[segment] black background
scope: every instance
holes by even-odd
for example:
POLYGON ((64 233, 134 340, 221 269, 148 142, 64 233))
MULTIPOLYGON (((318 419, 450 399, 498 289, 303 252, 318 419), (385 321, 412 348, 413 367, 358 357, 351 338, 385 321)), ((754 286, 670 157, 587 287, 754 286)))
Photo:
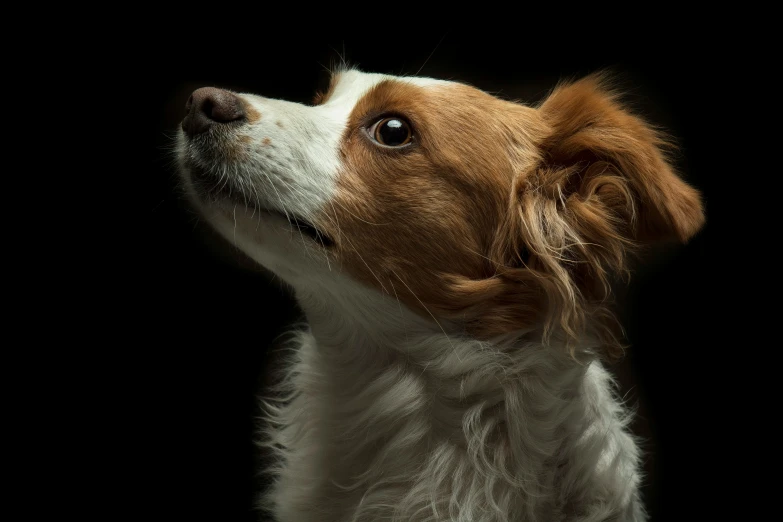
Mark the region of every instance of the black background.
MULTIPOLYGON (((684 178, 704 193, 709 224, 686 246, 674 245, 654 251, 636 269, 628 292, 618 298, 631 349, 623 363, 615 367, 624 393, 640 412, 632 428, 644 439, 646 480, 642 492, 653 520, 678 520, 705 513, 704 505, 714 502, 698 488, 713 478, 703 472, 713 453, 703 442, 716 427, 713 414, 707 405, 714 381, 703 355, 714 327, 706 310, 712 304, 709 248, 722 210, 714 195, 720 179, 714 113, 730 58, 721 54, 716 42, 693 37, 688 26, 670 23, 662 39, 661 27, 630 26, 623 30, 549 31, 543 26, 534 32, 450 27, 433 31, 383 27, 330 33, 280 29, 274 32, 247 29, 243 39, 228 31, 172 25, 158 52, 143 59, 145 112, 149 140, 143 149, 150 155, 141 172, 126 180, 133 201, 120 210, 131 217, 134 231, 126 246, 136 260, 128 291, 144 298, 129 314, 134 333, 146 341, 135 357, 140 392, 135 396, 133 430, 147 478, 139 494, 156 499, 156 516, 180 520, 257 520, 250 506, 262 482, 256 476, 258 457, 252 442, 258 408, 254 397, 268 380, 275 356, 268 350, 299 316, 289 293, 206 227, 178 196, 171 147, 187 96, 197 87, 214 86, 306 103, 326 79, 325 68, 344 57, 365 71, 398 74, 416 74, 462 81, 507 98, 533 103, 542 99, 558 80, 578 77, 606 67, 616 72, 632 106, 650 121, 667 129, 682 148, 675 162, 684 178)), ((200 23, 206 28, 226 23, 220 16, 206 12, 200 23)))

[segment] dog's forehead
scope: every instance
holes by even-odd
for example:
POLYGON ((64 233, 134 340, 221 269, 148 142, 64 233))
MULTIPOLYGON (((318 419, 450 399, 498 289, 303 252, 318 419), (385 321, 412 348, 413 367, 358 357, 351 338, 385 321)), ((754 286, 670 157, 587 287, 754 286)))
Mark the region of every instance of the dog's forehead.
POLYGON ((446 86, 455 83, 446 80, 442 80, 426 77, 416 77, 398 76, 376 73, 368 73, 355 69, 352 69, 335 73, 335 85, 331 96, 327 104, 344 103, 356 102, 360 99, 376 85, 382 82, 391 80, 399 82, 422 87, 439 86, 446 86))

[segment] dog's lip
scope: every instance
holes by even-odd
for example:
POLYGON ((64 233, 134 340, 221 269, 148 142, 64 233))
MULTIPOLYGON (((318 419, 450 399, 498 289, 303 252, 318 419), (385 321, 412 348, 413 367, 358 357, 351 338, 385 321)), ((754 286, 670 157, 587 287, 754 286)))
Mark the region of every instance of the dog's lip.
POLYGON ((307 220, 290 212, 264 206, 259 204, 251 198, 246 199, 239 195, 240 191, 232 191, 229 183, 221 183, 212 179, 208 173, 196 167, 191 166, 189 170, 192 182, 195 186, 197 192, 202 196, 207 195, 241 204, 250 209, 284 219, 301 233, 308 236, 314 241, 326 248, 333 246, 335 242, 330 236, 307 220))
POLYGON ((289 212, 285 212, 275 209, 256 206, 251 203, 250 207, 262 212, 285 219, 289 224, 321 245, 326 248, 333 246, 334 242, 330 237, 318 228, 308 221, 289 212))

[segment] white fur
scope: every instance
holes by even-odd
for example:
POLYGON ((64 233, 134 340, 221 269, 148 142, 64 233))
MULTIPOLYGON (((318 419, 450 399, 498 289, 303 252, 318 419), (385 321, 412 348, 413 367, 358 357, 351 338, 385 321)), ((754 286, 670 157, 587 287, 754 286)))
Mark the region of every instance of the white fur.
POLYGON ((577 363, 562 349, 524 340, 526 336, 490 344, 463 338, 409 312, 392 299, 346 281, 339 289, 314 293, 304 290, 296 293, 311 327, 294 338, 288 376, 282 381, 283 401, 265 404, 272 420, 265 445, 278 453, 277 482, 264 501, 281 521, 467 521, 645 520, 637 492, 639 481, 637 448, 625 429, 627 414, 613 394, 613 381, 597 361, 577 363))
MULTIPOLYGON (((264 444, 278 455, 274 485, 261 502, 280 522, 451 521, 469 522, 520 521, 643 521, 645 517, 638 495, 639 451, 626 429, 628 414, 614 394, 613 382, 597 360, 590 358, 591 339, 583 340, 581 363, 568 356, 565 348, 540 343, 540 332, 523 332, 489 343, 461 337, 451 325, 420 317, 392 298, 352 281, 317 245, 297 236, 286 222, 234 205, 200 202, 190 191, 198 207, 224 236, 291 285, 307 317, 309 327, 291 340, 288 370, 279 387, 282 394, 264 401, 267 414, 264 444)), ((326 105, 314 107, 244 95, 263 115, 260 121, 240 131, 259 139, 266 136, 279 147, 251 156, 247 162, 227 174, 243 180, 265 204, 306 217, 329 202, 339 161, 339 139, 353 105, 370 87, 388 76, 346 72, 326 105)), ((185 159, 196 153, 181 134, 178 146, 186 188, 189 181, 185 159)), ((425 89, 434 79, 411 79, 425 89)))

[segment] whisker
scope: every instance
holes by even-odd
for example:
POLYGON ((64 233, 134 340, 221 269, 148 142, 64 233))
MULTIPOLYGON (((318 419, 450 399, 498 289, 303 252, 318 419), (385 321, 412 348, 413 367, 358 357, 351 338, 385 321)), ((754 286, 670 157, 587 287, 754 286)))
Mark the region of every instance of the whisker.
POLYGON ((417 76, 428 62, 445 38, 445 37, 447 33, 444 33, 444 34, 436 45, 435 47, 422 65, 417 71, 413 76, 417 76))
MULTIPOLYGON (((395 288, 392 280, 389 277, 389 282, 392 287, 394 292, 395 298, 397 300, 400 313, 401 321, 402 324, 405 324, 405 320, 400 301, 395 288)), ((404 329, 406 342, 409 342, 408 329, 404 329)), ((409 355, 406 351, 406 356, 410 356, 409 355)))
POLYGON ((319 62, 315 62, 319 64, 326 72, 331 73, 332 71, 332 69, 328 67, 323 65, 323 64, 319 62))
POLYGON ((293 220, 292 228, 296 228, 299 234, 304 250, 306 257, 307 255, 308 258, 310 253, 299 224, 298 220, 294 217, 293 220))
POLYGON ((337 230, 337 239, 339 242, 339 240, 341 236, 341 230, 336 210, 333 203, 332 199, 330 198, 329 200, 332 211, 334 215, 334 220, 337 230))
POLYGON ((234 247, 238 249, 239 248, 237 244, 236 237, 237 220, 236 219, 236 208, 237 204, 235 202, 233 209, 233 237, 234 247))
POLYGON ((338 202, 336 203, 344 210, 356 218, 365 223, 370 225, 379 226, 383 226, 391 224, 391 222, 387 223, 373 223, 365 220, 355 214, 338 202))
POLYGON ((364 259, 363 257, 350 240, 346 235, 346 239, 351 247, 357 254, 370 272, 376 279, 379 283, 384 292, 390 295, 380 279, 370 267, 364 259))

